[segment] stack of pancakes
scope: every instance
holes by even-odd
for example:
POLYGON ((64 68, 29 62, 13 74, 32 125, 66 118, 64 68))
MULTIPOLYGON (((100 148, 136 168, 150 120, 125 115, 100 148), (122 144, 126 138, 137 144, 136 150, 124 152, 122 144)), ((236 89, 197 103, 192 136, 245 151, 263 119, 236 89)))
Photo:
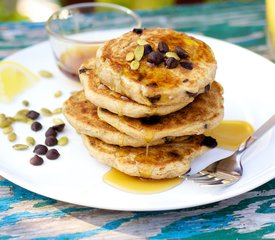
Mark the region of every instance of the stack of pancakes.
POLYGON ((216 140, 202 135, 205 131, 214 127, 223 119, 223 90, 220 84, 214 81, 216 72, 216 60, 210 47, 203 42, 185 34, 169 29, 161 29, 136 29, 106 43, 98 49, 96 58, 84 63, 79 70, 79 76, 84 89, 70 97, 64 104, 64 113, 67 119, 77 132, 81 134, 85 145, 93 157, 129 175, 147 178, 160 179, 177 177, 187 172, 190 168, 191 161, 211 148, 216 146, 216 140))

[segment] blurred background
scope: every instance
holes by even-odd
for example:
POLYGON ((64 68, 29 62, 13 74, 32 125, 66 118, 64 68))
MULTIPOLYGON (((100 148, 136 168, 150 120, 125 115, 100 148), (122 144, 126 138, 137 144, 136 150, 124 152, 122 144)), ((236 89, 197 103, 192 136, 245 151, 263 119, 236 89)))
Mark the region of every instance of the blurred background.
MULTIPOLYGON (((0 22, 17 21, 21 21, 23 20, 35 22, 39 22, 46 21, 51 14, 59 8, 66 5, 82 2, 91 2, 91 0, 0 0, 0 22)), ((176 4, 193 4, 207 2, 227 2, 220 0, 94 0, 97 2, 107 2, 119 4, 135 10, 144 9, 155 9, 159 8, 172 6, 176 4)), ((245 2, 250 0, 248 0, 241 0, 245 2)))

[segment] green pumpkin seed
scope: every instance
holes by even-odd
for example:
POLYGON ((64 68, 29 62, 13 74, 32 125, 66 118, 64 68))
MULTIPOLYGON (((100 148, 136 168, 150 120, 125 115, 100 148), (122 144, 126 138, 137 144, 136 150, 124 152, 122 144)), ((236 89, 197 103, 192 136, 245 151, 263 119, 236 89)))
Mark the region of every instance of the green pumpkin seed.
POLYGON ((21 110, 20 110, 15 114, 14 119, 16 121, 25 122, 25 123, 29 122, 30 119, 27 117, 27 113, 30 111, 27 109, 23 109, 21 110))
POLYGON ((6 118, 5 114, 0 114, 0 121, 3 121, 5 118, 6 120, 6 118))
POLYGON ((40 111, 43 116, 52 116, 52 111, 48 110, 50 109, 45 108, 41 108, 40 111))
POLYGON ((14 117, 15 121, 26 123, 28 123, 32 122, 32 120, 25 116, 24 115, 16 114, 14 117))
POLYGON ((134 54, 133 52, 128 52, 130 53, 127 53, 126 57, 126 61, 130 61, 134 60, 135 55, 134 54))
POLYGON ((58 140, 58 145, 63 146, 67 144, 68 144, 69 140, 66 136, 62 137, 58 140))
POLYGON ((12 120, 9 118, 8 118, 4 119, 4 120, 0 122, 0 128, 4 128, 8 127, 12 124, 12 120))
POLYGON ((173 52, 166 52, 165 56, 169 58, 170 57, 172 57, 176 59, 176 60, 180 60, 179 55, 178 57, 177 53, 173 52))
POLYGON ((14 133, 10 133, 8 136, 8 140, 11 142, 13 142, 17 139, 17 135, 13 132, 14 133))
POLYGON ((61 119, 59 118, 55 118, 54 117, 53 122, 55 125, 63 124, 65 122, 61 119))
POLYGON ((28 107, 29 106, 29 102, 27 100, 23 100, 22 103, 25 107, 28 107))
POLYGON ((29 148, 29 146, 24 144, 16 144, 12 146, 14 148, 12 149, 19 150, 25 150, 29 148))
POLYGON ((139 45, 143 45, 150 44, 144 39, 138 39, 137 42, 139 45))
POLYGON ((8 127, 3 128, 3 130, 2 130, 4 134, 9 134, 13 131, 13 127, 12 126, 8 126, 8 127))
POLYGON ((143 45, 139 45, 139 47, 138 45, 134 51, 135 59, 135 60, 140 61, 142 58, 144 54, 144 46, 143 45))
POLYGON ((140 65, 139 61, 135 60, 131 62, 130 67, 132 70, 137 70, 138 69, 140 65))
POLYGON ((56 93, 55 91, 54 97, 57 98, 61 96, 62 94, 62 92, 61 91, 57 91, 56 93))
POLYGON ((53 76, 54 75, 50 72, 45 70, 41 70, 37 73, 39 73, 39 75, 45 78, 52 78, 53 76))
POLYGON ((27 138, 26 136, 26 143, 30 146, 34 146, 36 141, 35 140, 33 137, 28 136, 27 138))
POLYGON ((58 114, 62 113, 62 108, 60 107, 61 108, 57 108, 52 111, 52 114, 58 114))

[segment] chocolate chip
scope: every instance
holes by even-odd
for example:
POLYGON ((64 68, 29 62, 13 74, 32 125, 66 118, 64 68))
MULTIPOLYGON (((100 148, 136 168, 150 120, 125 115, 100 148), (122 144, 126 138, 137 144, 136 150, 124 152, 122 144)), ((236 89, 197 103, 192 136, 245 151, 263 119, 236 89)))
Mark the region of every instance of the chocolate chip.
POLYGON ((161 42, 158 43, 158 49, 161 53, 165 53, 169 51, 169 48, 167 44, 166 43, 161 41, 161 42))
POLYGON ((168 155, 174 158, 176 158, 180 157, 180 154, 178 152, 174 151, 170 151, 169 153, 168 151, 168 155))
POLYGON ((193 64, 190 62, 180 62, 180 65, 184 68, 190 70, 194 69, 193 68, 193 64))
POLYGON ((31 129, 34 131, 38 131, 42 129, 42 124, 39 122, 36 121, 31 124, 31 129))
POLYGON ((208 93, 210 90, 210 84, 209 84, 205 86, 205 91, 203 92, 208 93))
POLYGON ((145 86, 152 87, 158 87, 158 86, 156 82, 152 82, 150 83, 145 86))
POLYGON ((144 77, 144 75, 140 73, 138 73, 138 80, 141 81, 144 77))
POLYGON ((88 71, 88 69, 86 68, 81 68, 83 69, 79 69, 79 74, 87 73, 85 72, 88 71))
POLYGON ((147 45, 144 45, 144 55, 147 55, 152 52, 152 48, 149 44, 145 44, 147 45))
POLYGON ((195 97, 199 94, 197 93, 195 93, 187 91, 185 92, 187 93, 189 97, 195 97))
POLYGON ((178 46, 176 46, 175 51, 180 58, 183 59, 187 59, 189 56, 187 51, 178 46))
POLYGON ((47 137, 51 136, 56 137, 57 135, 57 131, 52 127, 51 127, 46 131, 45 136, 47 137))
POLYGON ((37 145, 36 145, 33 151, 35 153, 39 155, 45 155, 47 153, 48 149, 45 145, 39 144, 37 145))
POLYGON ((217 146, 217 142, 216 139, 213 138, 209 136, 205 136, 201 143, 201 145, 203 145, 210 148, 215 148, 217 146))
POLYGON ((188 82, 190 80, 188 79, 184 79, 183 82, 184 83, 188 82))
POLYGON ((147 61, 156 65, 158 65, 164 61, 164 57, 161 53, 157 51, 154 51, 148 54, 148 56, 147 61))
POLYGON ((37 166, 42 165, 44 161, 43 158, 39 157, 40 156, 36 155, 30 159, 30 163, 35 166, 37 166))
POLYGON ((151 116, 149 117, 145 117, 140 119, 142 124, 151 124, 149 125, 153 124, 156 124, 160 122, 161 118, 160 116, 151 116))
POLYGON ((175 58, 171 57, 170 57, 168 58, 167 58, 165 62, 165 66, 169 69, 172 69, 177 67, 178 66, 178 62, 175 58))
POLYGON ((52 127, 52 128, 58 132, 62 132, 65 126, 64 122, 63 124, 56 125, 52 127))
POLYGON ((147 98, 151 103, 155 103, 159 101, 161 97, 161 95, 157 95, 152 97, 147 97, 147 98))
POLYGON ((164 138, 164 142, 167 144, 173 142, 173 138, 171 137, 167 137, 169 136, 165 137, 164 138))
POLYGON ((204 129, 207 129, 208 128, 208 124, 204 124, 204 129))
POLYGON ((58 142, 59 141, 55 138, 57 137, 51 136, 47 137, 46 136, 45 144, 48 146, 55 146, 58 142))
POLYGON ((56 159, 60 156, 59 152, 55 149, 52 149, 48 151, 46 155, 47 158, 51 160, 55 160, 56 159))
POLYGON ((134 27, 133 32, 137 34, 142 34, 143 30, 144 29, 139 28, 135 28, 134 27))
POLYGON ((26 116, 29 118, 33 120, 36 120, 40 115, 41 114, 35 111, 32 110, 28 112, 26 116))

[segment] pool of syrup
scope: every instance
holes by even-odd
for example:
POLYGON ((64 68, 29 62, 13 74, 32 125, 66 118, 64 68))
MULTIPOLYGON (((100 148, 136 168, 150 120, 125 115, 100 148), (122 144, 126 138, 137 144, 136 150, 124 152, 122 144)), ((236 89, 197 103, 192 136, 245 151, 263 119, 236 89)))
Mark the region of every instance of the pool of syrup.
MULTIPOLYGON (((129 192, 146 194, 150 193, 156 193, 168 190, 180 184, 184 179, 179 177, 178 178, 159 180, 146 179, 135 177, 130 176, 112 168, 103 176, 103 180, 108 184, 121 190, 129 192)), ((254 132, 253 127, 248 123, 244 121, 232 120, 224 120, 215 128, 206 132, 205 135, 212 136, 217 140, 219 147, 231 150, 236 150, 241 143, 254 132)), ((149 151, 148 149, 145 151, 149 151)))

